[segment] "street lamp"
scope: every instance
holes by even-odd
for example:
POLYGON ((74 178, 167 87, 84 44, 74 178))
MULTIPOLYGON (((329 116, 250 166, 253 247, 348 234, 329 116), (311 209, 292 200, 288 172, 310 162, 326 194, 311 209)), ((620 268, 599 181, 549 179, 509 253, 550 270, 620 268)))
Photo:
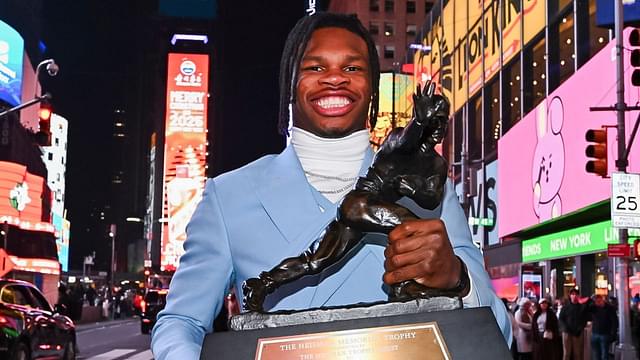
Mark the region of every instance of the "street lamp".
POLYGON ((43 67, 46 68, 47 73, 52 77, 57 75, 59 71, 59 66, 55 63, 54 59, 47 59, 42 61, 37 65, 35 75, 35 79, 36 83, 34 97, 38 97, 37 90, 39 79, 39 74, 43 67))

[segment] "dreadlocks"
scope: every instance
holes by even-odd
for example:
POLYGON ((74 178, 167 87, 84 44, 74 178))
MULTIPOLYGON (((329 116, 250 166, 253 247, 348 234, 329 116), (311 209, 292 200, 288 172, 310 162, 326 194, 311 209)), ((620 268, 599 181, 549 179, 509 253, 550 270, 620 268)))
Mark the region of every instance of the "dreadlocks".
POLYGON ((379 103, 379 88, 380 67, 376 47, 368 31, 354 15, 349 15, 330 13, 319 13, 312 16, 306 16, 299 20, 287 37, 280 64, 280 96, 278 130, 284 135, 288 135, 289 113, 289 104, 294 104, 296 100, 295 96, 298 79, 298 68, 311 35, 317 29, 330 27, 343 28, 361 37, 367 45, 369 57, 369 70, 371 81, 372 95, 369 113, 369 121, 372 129, 375 125, 379 103))

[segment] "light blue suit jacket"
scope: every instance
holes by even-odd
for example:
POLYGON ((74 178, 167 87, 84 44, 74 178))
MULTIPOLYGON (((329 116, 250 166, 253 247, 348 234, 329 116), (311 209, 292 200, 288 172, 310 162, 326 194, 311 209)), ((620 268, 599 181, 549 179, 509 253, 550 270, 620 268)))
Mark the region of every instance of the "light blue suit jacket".
MULTIPOLYGON (((203 197, 188 226, 185 253, 180 260, 180 265, 171 282, 166 308, 159 314, 152 336, 152 349, 156 359, 198 359, 205 334, 212 331, 212 324, 222 305, 225 294, 234 279, 239 298, 243 281, 273 267, 285 258, 298 255, 307 248, 336 216, 337 207, 318 192, 307 182, 300 163, 292 146, 288 146, 281 154, 265 156, 241 168, 219 176, 207 182, 203 197)), ((298 309, 388 300, 382 280, 386 236, 379 234, 368 234, 363 244, 346 259, 315 276, 309 276, 280 288, 267 298, 265 310, 298 309)), ((418 207, 412 200, 404 198, 399 201, 423 218, 442 218, 455 252, 466 263, 472 283, 472 291, 464 300, 465 306, 491 306, 497 321, 507 341, 511 342, 511 325, 504 306, 495 294, 485 271, 481 254, 472 242, 467 222, 450 181, 448 180, 444 202, 432 212, 418 207)), ((373 159, 373 152, 368 150, 361 171, 362 176, 373 159)))

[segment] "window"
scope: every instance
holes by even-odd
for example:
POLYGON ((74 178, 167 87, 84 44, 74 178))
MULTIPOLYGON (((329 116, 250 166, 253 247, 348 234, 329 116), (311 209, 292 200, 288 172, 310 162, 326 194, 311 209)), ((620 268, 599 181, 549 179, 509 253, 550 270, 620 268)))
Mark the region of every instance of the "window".
POLYGON ((416 2, 414 1, 408 0, 406 3, 406 12, 409 13, 415 13, 416 11, 416 2))
POLYGON ((520 96, 521 86, 520 61, 517 56, 512 63, 503 68, 503 89, 502 100, 503 113, 502 134, 504 134, 522 118, 521 107, 521 94, 520 96))
POLYGON ((522 84, 524 101, 523 105, 525 114, 530 111, 546 97, 546 69, 545 40, 543 36, 537 41, 531 41, 532 45, 526 48, 523 53, 524 68, 529 70, 524 72, 522 84))
POLYGON ((384 58, 387 59, 393 59, 395 54, 395 46, 391 45, 385 45, 384 48, 384 58))
POLYGON ((596 2, 592 0, 590 1, 580 1, 576 2, 576 28, 577 62, 577 68, 580 68, 609 42, 609 29, 598 27, 596 24, 596 2))
POLYGON ((369 30, 371 35, 378 35, 379 33, 379 24, 376 22, 370 22, 369 26, 369 30))
POLYGON ((484 157, 495 157, 497 150, 497 144, 501 134, 500 100, 500 93, 499 82, 495 78, 485 89, 485 101, 484 108, 485 114, 484 125, 484 157))
POLYGON ((574 21, 572 9, 568 7, 567 11, 561 16, 549 27, 548 43, 549 53, 549 93, 554 90, 574 73, 575 69, 575 54, 574 31, 574 21))
POLYGON ((393 13, 394 11, 394 0, 385 0, 384 2, 385 12, 389 13, 393 13))
POLYGON ((56 137, 55 140, 55 145, 58 146, 59 144, 59 138, 56 137))
POLYGON ((53 160, 53 153, 49 152, 48 155, 48 160, 51 161, 53 160))
POLYGON ((384 35, 389 37, 394 35, 394 24, 385 22, 384 25, 384 35))
POLYGON ((406 30, 407 36, 415 37, 417 32, 417 26, 413 24, 407 24, 406 30))
POLYGON ((17 305, 28 306, 32 306, 29 300, 29 296, 25 289, 24 289, 19 286, 6 286, 2 291, 0 298, 3 302, 17 305))
POLYGON ((61 163, 64 164, 65 164, 65 160, 64 157, 61 157, 61 163))
POLYGON ((482 110, 482 97, 478 95, 473 99, 470 100, 468 104, 468 139, 468 147, 467 151, 470 161, 482 159, 482 123, 483 119, 482 110))
MULTIPOLYGON (((433 0, 426 0, 425 3, 425 14, 429 14, 429 13, 434 5, 434 4, 433 0)), ((447 2, 447 0, 445 0, 442 5, 442 9, 443 8, 446 6, 447 2)))
POLYGON ((379 11, 379 0, 370 0, 370 11, 375 11, 375 12, 379 11))
POLYGON ((28 288, 31 294, 32 305, 36 308, 41 309, 46 311, 50 311, 52 310, 50 305, 46 299, 44 297, 37 289, 33 288, 28 288))

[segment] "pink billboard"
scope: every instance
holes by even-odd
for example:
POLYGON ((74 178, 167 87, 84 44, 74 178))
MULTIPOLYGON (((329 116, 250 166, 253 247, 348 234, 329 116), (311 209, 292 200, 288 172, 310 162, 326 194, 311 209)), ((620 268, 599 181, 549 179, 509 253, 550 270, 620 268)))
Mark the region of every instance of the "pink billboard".
MULTIPOLYGON (((616 102, 615 43, 611 42, 503 136, 498 143, 498 177, 500 181, 498 187, 498 196, 500 203, 498 210, 499 236, 503 237, 518 231, 569 213, 610 197, 612 180, 586 172, 585 133, 588 129, 600 129, 604 125, 616 125, 616 112, 590 112, 589 107, 613 106, 616 102)), ((640 97, 640 90, 630 84, 631 70, 626 52, 625 57, 625 101, 627 105, 636 105, 640 97)), ((608 155, 609 174, 614 171, 617 152, 616 129, 608 130, 608 155)), ((640 172, 640 153, 637 143, 630 152, 628 172, 640 172)), ((638 111, 633 111, 626 114, 627 145, 638 111)), ((629 30, 623 36, 626 42, 629 30)))

